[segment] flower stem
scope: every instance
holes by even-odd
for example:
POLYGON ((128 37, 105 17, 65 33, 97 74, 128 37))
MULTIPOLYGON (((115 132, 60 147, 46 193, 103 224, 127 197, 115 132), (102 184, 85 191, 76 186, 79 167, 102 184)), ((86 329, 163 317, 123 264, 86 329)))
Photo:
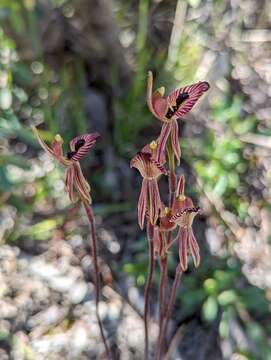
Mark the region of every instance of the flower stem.
MULTIPOLYGON (((172 311, 168 312, 168 308, 166 308, 167 290, 168 285, 167 260, 167 254, 165 254, 163 259, 161 257, 160 264, 161 273, 160 277, 159 300, 160 304, 159 309, 160 313, 159 316, 159 331, 158 342, 156 352, 156 357, 158 360, 163 352, 164 338, 166 333, 166 329, 168 321, 168 315, 169 317, 172 311)), ((169 165, 169 207, 171 208, 175 197, 176 189, 175 159, 171 139, 167 145, 167 153, 169 165)), ((172 236, 172 232, 169 232, 166 240, 165 249, 171 241, 172 236)), ((172 292, 175 288, 172 288, 171 295, 172 297, 172 292)), ((175 296, 172 302, 174 303, 175 296)))
POLYGON ((160 271, 160 275, 159 294, 159 328, 161 327, 165 310, 165 297, 167 285, 167 255, 165 254, 159 259, 160 271))
POLYGON ((149 341, 148 324, 149 304, 150 292, 152 281, 154 269, 154 256, 153 235, 153 226, 148 220, 147 227, 147 234, 149 246, 149 266, 147 279, 145 287, 144 298, 144 312, 143 319, 144 317, 145 338, 145 342, 144 359, 146 360, 148 359, 149 349, 149 341))
POLYGON ((176 269, 175 274, 174 282, 173 282, 171 294, 167 308, 163 322, 162 327, 160 330, 157 349, 156 359, 159 360, 161 359, 163 344, 165 339, 168 322, 170 318, 176 298, 176 294, 182 273, 182 271, 180 265, 178 265, 176 269))
POLYGON ((95 282, 95 291, 96 315, 101 335, 103 343, 105 348, 106 354, 108 359, 112 359, 112 357, 107 343, 106 340, 102 323, 99 313, 100 290, 100 273, 98 261, 97 247, 97 243, 96 230, 93 211, 91 205, 84 201, 83 204, 90 224, 91 232, 91 236, 92 244, 91 242, 93 260, 94 264, 94 270, 95 278, 94 276, 95 282))

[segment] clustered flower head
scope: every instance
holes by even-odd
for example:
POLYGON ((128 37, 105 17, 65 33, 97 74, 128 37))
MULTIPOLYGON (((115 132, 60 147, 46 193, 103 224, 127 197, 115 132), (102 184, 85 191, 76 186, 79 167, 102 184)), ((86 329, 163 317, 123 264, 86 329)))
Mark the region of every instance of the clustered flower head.
MULTIPOLYGON (((208 82, 200 82, 177 89, 165 96, 165 88, 161 87, 153 92, 153 77, 152 72, 149 72, 147 86, 147 103, 150 110, 155 117, 162 122, 162 126, 160 134, 157 139, 146 145, 131 161, 131 166, 138 169, 143 179, 138 204, 138 220, 141 230, 144 226, 144 220, 147 219, 154 227, 154 248, 156 255, 162 257, 170 248, 175 241, 179 241, 179 250, 180 266, 184 272, 188 266, 188 255, 191 254, 196 268, 199 264, 200 260, 199 248, 192 227, 194 217, 199 213, 200 209, 194 206, 192 199, 186 196, 184 192, 185 182, 184 176, 180 177, 175 191, 173 201, 167 206, 162 203, 159 191, 158 180, 161 175, 168 175, 169 171, 165 168, 167 157, 167 147, 170 143, 174 155, 179 165, 181 154, 179 139, 179 133, 178 120, 182 119, 191 110, 198 100, 209 88, 208 82), (172 241, 168 234, 173 232, 176 228, 177 236, 172 241)), ((176 178, 174 170, 170 169, 172 179, 176 178)))
POLYGON ((48 154, 54 158, 61 164, 67 167, 65 181, 66 190, 71 201, 71 202, 75 203, 80 200, 89 204, 92 202, 90 194, 90 187, 82 172, 79 162, 94 145, 100 136, 98 133, 86 134, 76 137, 70 141, 70 150, 65 156, 63 152, 63 140, 60 135, 56 135, 50 148, 42 139, 37 129, 33 126, 32 128, 41 146, 48 154))

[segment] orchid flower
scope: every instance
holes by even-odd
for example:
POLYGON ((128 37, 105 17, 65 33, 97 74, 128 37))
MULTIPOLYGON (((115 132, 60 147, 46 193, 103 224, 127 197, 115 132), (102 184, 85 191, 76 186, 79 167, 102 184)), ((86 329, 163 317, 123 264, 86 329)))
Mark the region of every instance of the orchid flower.
POLYGON ((146 148, 142 148, 145 152, 141 151, 132 159, 130 163, 130 167, 133 167, 139 170, 140 173, 143 178, 140 195, 138 203, 138 220, 140 228, 143 229, 146 212, 148 211, 149 218, 152 225, 156 225, 155 224, 158 218, 161 206, 161 202, 157 180, 159 176, 163 174, 167 174, 167 171, 162 164, 155 160, 152 156, 151 152, 148 152, 146 148))
POLYGON ((163 122, 161 133, 159 137, 158 160, 159 162, 162 155, 165 151, 166 144, 169 136, 171 136, 171 139, 173 150, 178 162, 181 154, 179 142, 179 129, 177 120, 181 118, 189 112, 204 92, 206 92, 209 88, 208 82, 200 82, 180 88, 175 90, 167 96, 164 96, 165 92, 165 88, 161 87, 154 92, 153 91, 153 76, 151 71, 148 72, 147 93, 147 103, 150 110, 156 118, 163 122))
POLYGON ((166 158, 165 153, 164 153, 159 156, 158 151, 159 150, 160 138, 153 140, 142 148, 141 152, 151 154, 152 158, 154 159, 163 165, 166 163, 166 158))
POLYGON ((172 218, 172 213, 171 209, 167 207, 163 204, 161 204, 162 211, 161 209, 160 213, 159 218, 158 218, 155 226, 154 227, 154 251, 157 256, 161 257, 164 255, 168 248, 168 233, 174 230, 174 229, 177 225, 173 222, 170 222, 171 216, 172 218))
POLYGON ((180 176, 177 186, 176 192, 176 196, 173 202, 172 207, 172 213, 174 214, 178 212, 181 212, 186 209, 194 207, 192 199, 188 197, 184 194, 185 183, 185 179, 184 176, 180 176))
POLYGON ((79 136, 75 138, 70 141, 70 150, 65 156, 63 153, 63 140, 60 135, 56 135, 50 147, 45 143, 39 134, 38 130, 33 126, 32 128, 34 133, 42 148, 50 155, 54 158, 61 164, 67 167, 66 174, 65 184, 68 195, 72 203, 76 203, 79 197, 83 202, 91 203, 90 191, 90 187, 82 172, 79 162, 94 145, 96 141, 100 136, 98 133, 86 134, 79 136))
POLYGON ((169 246, 170 247, 175 240, 179 240, 179 251, 180 265, 183 271, 187 270, 188 264, 188 252, 192 255, 195 267, 198 267, 200 262, 200 256, 199 247, 194 234, 192 227, 193 221, 195 217, 199 212, 200 208, 194 206, 193 202, 191 198, 185 196, 184 192, 185 180, 183 176, 181 176, 178 183, 177 190, 177 195, 172 207, 172 215, 169 220, 170 224, 171 223, 179 226, 179 230, 177 236, 169 246))

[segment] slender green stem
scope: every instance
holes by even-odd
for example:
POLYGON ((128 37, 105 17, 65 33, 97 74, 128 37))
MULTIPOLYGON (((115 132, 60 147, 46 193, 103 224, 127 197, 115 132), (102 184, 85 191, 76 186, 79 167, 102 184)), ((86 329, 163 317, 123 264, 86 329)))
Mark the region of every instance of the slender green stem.
POLYGON ((95 291, 96 315, 101 335, 103 343, 105 348, 106 354, 108 359, 112 359, 112 358, 106 339, 101 319, 99 313, 100 290, 100 273, 98 260, 97 247, 97 243, 96 230, 94 216, 91 205, 87 203, 84 200, 83 204, 90 224, 91 232, 91 237, 92 243, 91 243, 94 266, 95 291))
POLYGON ((146 360, 148 359, 149 351, 149 338, 148 325, 149 311, 149 307, 150 291, 153 277, 154 267, 154 255, 153 234, 153 225, 149 222, 147 222, 147 233, 149 248, 149 266, 147 279, 145 287, 144 296, 144 313, 143 317, 144 321, 145 337, 145 342, 144 359, 146 360))

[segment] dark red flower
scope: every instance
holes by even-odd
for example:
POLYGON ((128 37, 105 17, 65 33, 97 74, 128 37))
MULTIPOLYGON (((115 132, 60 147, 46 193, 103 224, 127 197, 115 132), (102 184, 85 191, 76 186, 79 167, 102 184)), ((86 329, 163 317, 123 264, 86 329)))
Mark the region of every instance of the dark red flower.
POLYGON ((179 179, 176 192, 176 198, 174 199, 171 211, 171 216, 169 222, 176 226, 179 226, 179 230, 177 236, 168 247, 170 247, 177 239, 179 242, 179 252, 180 264, 183 271, 187 270, 188 262, 188 254, 190 253, 192 255, 196 268, 200 262, 200 258, 199 247, 193 232, 192 226, 194 218, 199 212, 201 210, 199 208, 194 206, 192 199, 186 196, 184 191, 185 185, 185 179, 183 175, 179 179))
POLYGON ((188 252, 192 255, 195 267, 198 267, 200 262, 200 256, 199 247, 193 232, 192 226, 194 218, 199 212, 201 210, 198 208, 187 208, 181 212, 176 214, 171 217, 170 221, 178 225, 179 229, 178 234, 176 240, 179 239, 179 252, 180 264, 183 271, 187 270, 188 264, 188 252))
POLYGON ((78 197, 82 200, 91 203, 90 191, 90 187, 88 183, 83 175, 79 162, 94 145, 96 141, 100 136, 98 133, 89 134, 85 134, 77 137, 70 141, 70 147, 71 151, 68 152, 66 157, 63 153, 63 140, 60 135, 56 135, 52 143, 52 146, 50 147, 46 144, 40 136, 38 131, 33 125, 32 129, 42 148, 50 155, 55 158, 58 162, 67 167, 65 183, 67 192, 71 201, 74 203, 78 201, 78 197))
POLYGON ((201 96, 205 92, 210 88, 208 82, 200 82, 180 88, 175 90, 167 96, 163 96, 166 88, 162 87, 153 92, 153 77, 152 72, 148 72, 147 95, 147 102, 150 110, 156 118, 163 122, 163 124, 160 136, 159 147, 158 153, 159 151, 158 161, 162 153, 165 152, 165 148, 169 135, 171 135, 172 147, 178 162, 180 157, 179 132, 177 120, 181 118, 190 111, 201 96))
POLYGON ((157 180, 159 176, 163 174, 167 174, 167 172, 163 165, 154 159, 152 157, 151 153, 140 151, 131 161, 130 166, 138 169, 138 170, 143 178, 140 195, 138 203, 138 220, 140 228, 143 229, 146 212, 148 211, 150 221, 152 225, 155 225, 158 218, 159 212, 161 208, 161 203, 158 185, 157 180))

